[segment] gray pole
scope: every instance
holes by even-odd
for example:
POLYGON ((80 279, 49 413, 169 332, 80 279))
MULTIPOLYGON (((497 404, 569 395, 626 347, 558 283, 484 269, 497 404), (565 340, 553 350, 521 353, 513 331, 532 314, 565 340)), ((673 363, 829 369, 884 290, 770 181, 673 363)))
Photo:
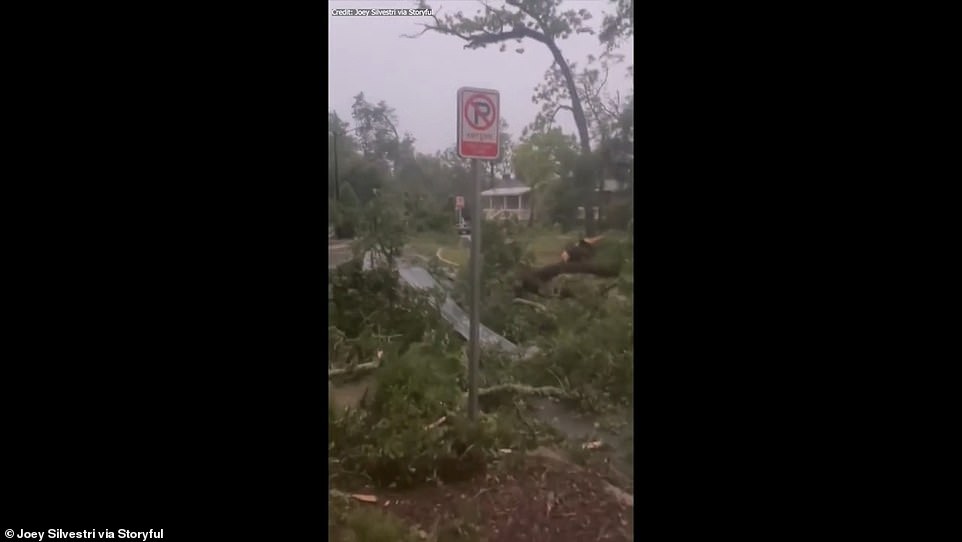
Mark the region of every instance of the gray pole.
POLYGON ((472 175, 473 179, 472 198, 470 274, 471 286, 471 306, 469 334, 470 347, 468 393, 468 407, 469 419, 473 421, 478 419, 479 410, 478 405, 478 379, 480 352, 479 330, 480 324, 480 304, 481 268, 480 264, 481 248, 481 205, 480 186, 481 182, 479 160, 472 158, 472 175))

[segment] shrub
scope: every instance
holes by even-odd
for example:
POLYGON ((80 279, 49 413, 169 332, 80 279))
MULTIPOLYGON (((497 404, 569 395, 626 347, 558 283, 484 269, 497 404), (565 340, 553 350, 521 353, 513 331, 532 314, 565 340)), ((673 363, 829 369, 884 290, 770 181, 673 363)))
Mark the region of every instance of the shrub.
POLYGON ((611 229, 627 230, 629 226, 629 222, 631 217, 631 207, 629 202, 616 202, 607 207, 604 219, 604 228, 611 229))

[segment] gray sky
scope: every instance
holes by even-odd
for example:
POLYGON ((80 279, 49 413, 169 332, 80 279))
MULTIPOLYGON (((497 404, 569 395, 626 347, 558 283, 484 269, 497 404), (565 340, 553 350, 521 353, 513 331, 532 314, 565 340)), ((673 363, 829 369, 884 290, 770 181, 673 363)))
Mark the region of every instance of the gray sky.
MULTIPOLYGON (((414 34, 420 31, 419 23, 434 22, 430 17, 400 16, 361 17, 331 16, 331 10, 341 8, 411 8, 416 2, 389 0, 341 0, 329 2, 328 19, 330 32, 328 109, 337 111, 341 118, 350 122, 350 110, 354 95, 363 91, 367 100, 373 103, 383 100, 397 111, 400 132, 409 132, 415 137, 417 151, 430 154, 454 146, 456 138, 456 90, 463 86, 500 90, 501 116, 509 122, 508 132, 517 140, 522 128, 533 121, 540 108, 531 102, 534 89, 542 80, 553 59, 545 46, 534 41, 508 42, 507 52, 499 53, 497 44, 484 49, 465 50, 459 38, 429 32, 416 39, 401 38, 400 34, 414 34), (512 51, 519 47, 525 48, 522 55, 512 51)), ((598 57, 602 50, 597 35, 571 36, 558 44, 568 60, 584 66, 590 53, 598 57)), ((612 95, 619 89, 623 97, 633 86, 626 67, 634 65, 631 40, 618 50, 625 58, 623 63, 615 65, 610 73, 607 88, 612 95)), ((569 0, 563 3, 563 9, 586 9, 592 12, 591 26, 597 30, 605 13, 614 11, 608 0, 569 0)), ((445 0, 431 5, 442 14, 463 11, 468 15, 481 6, 476 0, 445 0)), ((576 133, 570 112, 560 111, 556 121, 567 133, 576 133)), ((502 4, 496 0, 491 5, 502 4)))

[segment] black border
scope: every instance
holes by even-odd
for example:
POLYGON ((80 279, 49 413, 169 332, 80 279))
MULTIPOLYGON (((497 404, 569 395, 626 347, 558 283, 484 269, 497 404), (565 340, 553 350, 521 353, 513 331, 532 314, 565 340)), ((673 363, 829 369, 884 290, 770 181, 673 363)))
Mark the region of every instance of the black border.
MULTIPOLYGON (((9 75, 11 144, 8 231, 7 357, 2 380, 6 463, 3 520, 61 528, 164 528, 168 538, 316 535, 324 519, 325 391, 320 363, 326 318, 318 279, 327 267, 313 246, 327 226, 323 202, 323 81, 311 67, 326 63, 326 8, 305 5, 290 13, 278 7, 102 8, 60 6, 56 21, 47 13, 9 13, 21 30, 9 75)), ((646 13, 637 18, 638 140, 636 226, 638 398, 643 440, 637 447, 640 529, 672 517, 714 532, 768 516, 794 527, 838 518, 801 507, 814 493, 823 507, 877 501, 868 471, 880 422, 871 413, 860 417, 858 437, 850 431, 852 414, 885 402, 864 379, 910 339, 876 293, 905 264, 884 258, 892 216, 871 209, 875 187, 904 174, 914 157, 882 128, 877 112, 894 104, 879 88, 905 90, 888 77, 892 57, 858 56, 858 72, 848 56, 884 39, 859 22, 864 13, 801 13, 794 9, 741 12, 699 6, 699 13, 646 13)))
POLYGON ((25 172, 12 200, 21 212, 7 215, 16 247, 9 245, 11 296, 3 398, 5 449, 3 529, 36 525, 43 529, 164 529, 166 540, 281 538, 325 532, 326 378, 322 378, 326 321, 325 293, 326 252, 315 247, 326 238, 325 171, 326 5, 285 10, 261 6, 122 7, 118 10, 73 7, 74 13, 10 15, 25 27, 16 40, 25 75, 11 74, 16 138, 33 153, 17 153, 9 171, 25 172))

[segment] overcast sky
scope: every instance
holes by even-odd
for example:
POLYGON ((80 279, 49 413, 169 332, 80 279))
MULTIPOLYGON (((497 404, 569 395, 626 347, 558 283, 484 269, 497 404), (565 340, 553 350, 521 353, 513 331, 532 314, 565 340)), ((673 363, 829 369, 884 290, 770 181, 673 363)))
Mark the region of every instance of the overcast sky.
MULTIPOLYGON (((383 100, 397 111, 400 133, 409 132, 415 137, 417 151, 430 154, 454 146, 456 137, 456 90, 463 85, 500 90, 502 115, 509 123, 508 131, 517 139, 522 129, 533 121, 540 108, 531 102, 531 96, 553 61, 545 45, 529 40, 520 43, 510 41, 506 53, 498 52, 498 45, 476 50, 463 50, 464 42, 458 38, 429 32, 416 39, 401 38, 400 34, 414 34, 420 31, 419 23, 433 22, 430 17, 359 17, 331 16, 331 10, 341 8, 393 8, 414 7, 416 2, 392 0, 343 0, 329 2, 328 23, 330 28, 328 109, 336 111, 342 119, 349 121, 353 96, 362 91, 371 104, 383 100), (517 47, 524 47, 523 55, 512 52, 517 47)), ((596 35, 571 36, 559 44, 566 58, 583 66, 589 54, 598 56, 602 50, 596 35)), ((623 96, 633 86, 626 67, 634 65, 632 43, 628 41, 619 51, 626 59, 611 70, 607 87, 612 94, 619 89, 623 96)), ((588 9, 594 15, 590 23, 597 31, 604 13, 614 11, 608 0, 567 0, 562 9, 588 9)), ((469 15, 481 6, 476 0, 448 0, 431 4, 440 14, 462 11, 469 15)), ((569 133, 576 133, 569 111, 560 111, 557 122, 569 133)), ((491 5, 500 5, 499 0, 493 0, 491 5)))

